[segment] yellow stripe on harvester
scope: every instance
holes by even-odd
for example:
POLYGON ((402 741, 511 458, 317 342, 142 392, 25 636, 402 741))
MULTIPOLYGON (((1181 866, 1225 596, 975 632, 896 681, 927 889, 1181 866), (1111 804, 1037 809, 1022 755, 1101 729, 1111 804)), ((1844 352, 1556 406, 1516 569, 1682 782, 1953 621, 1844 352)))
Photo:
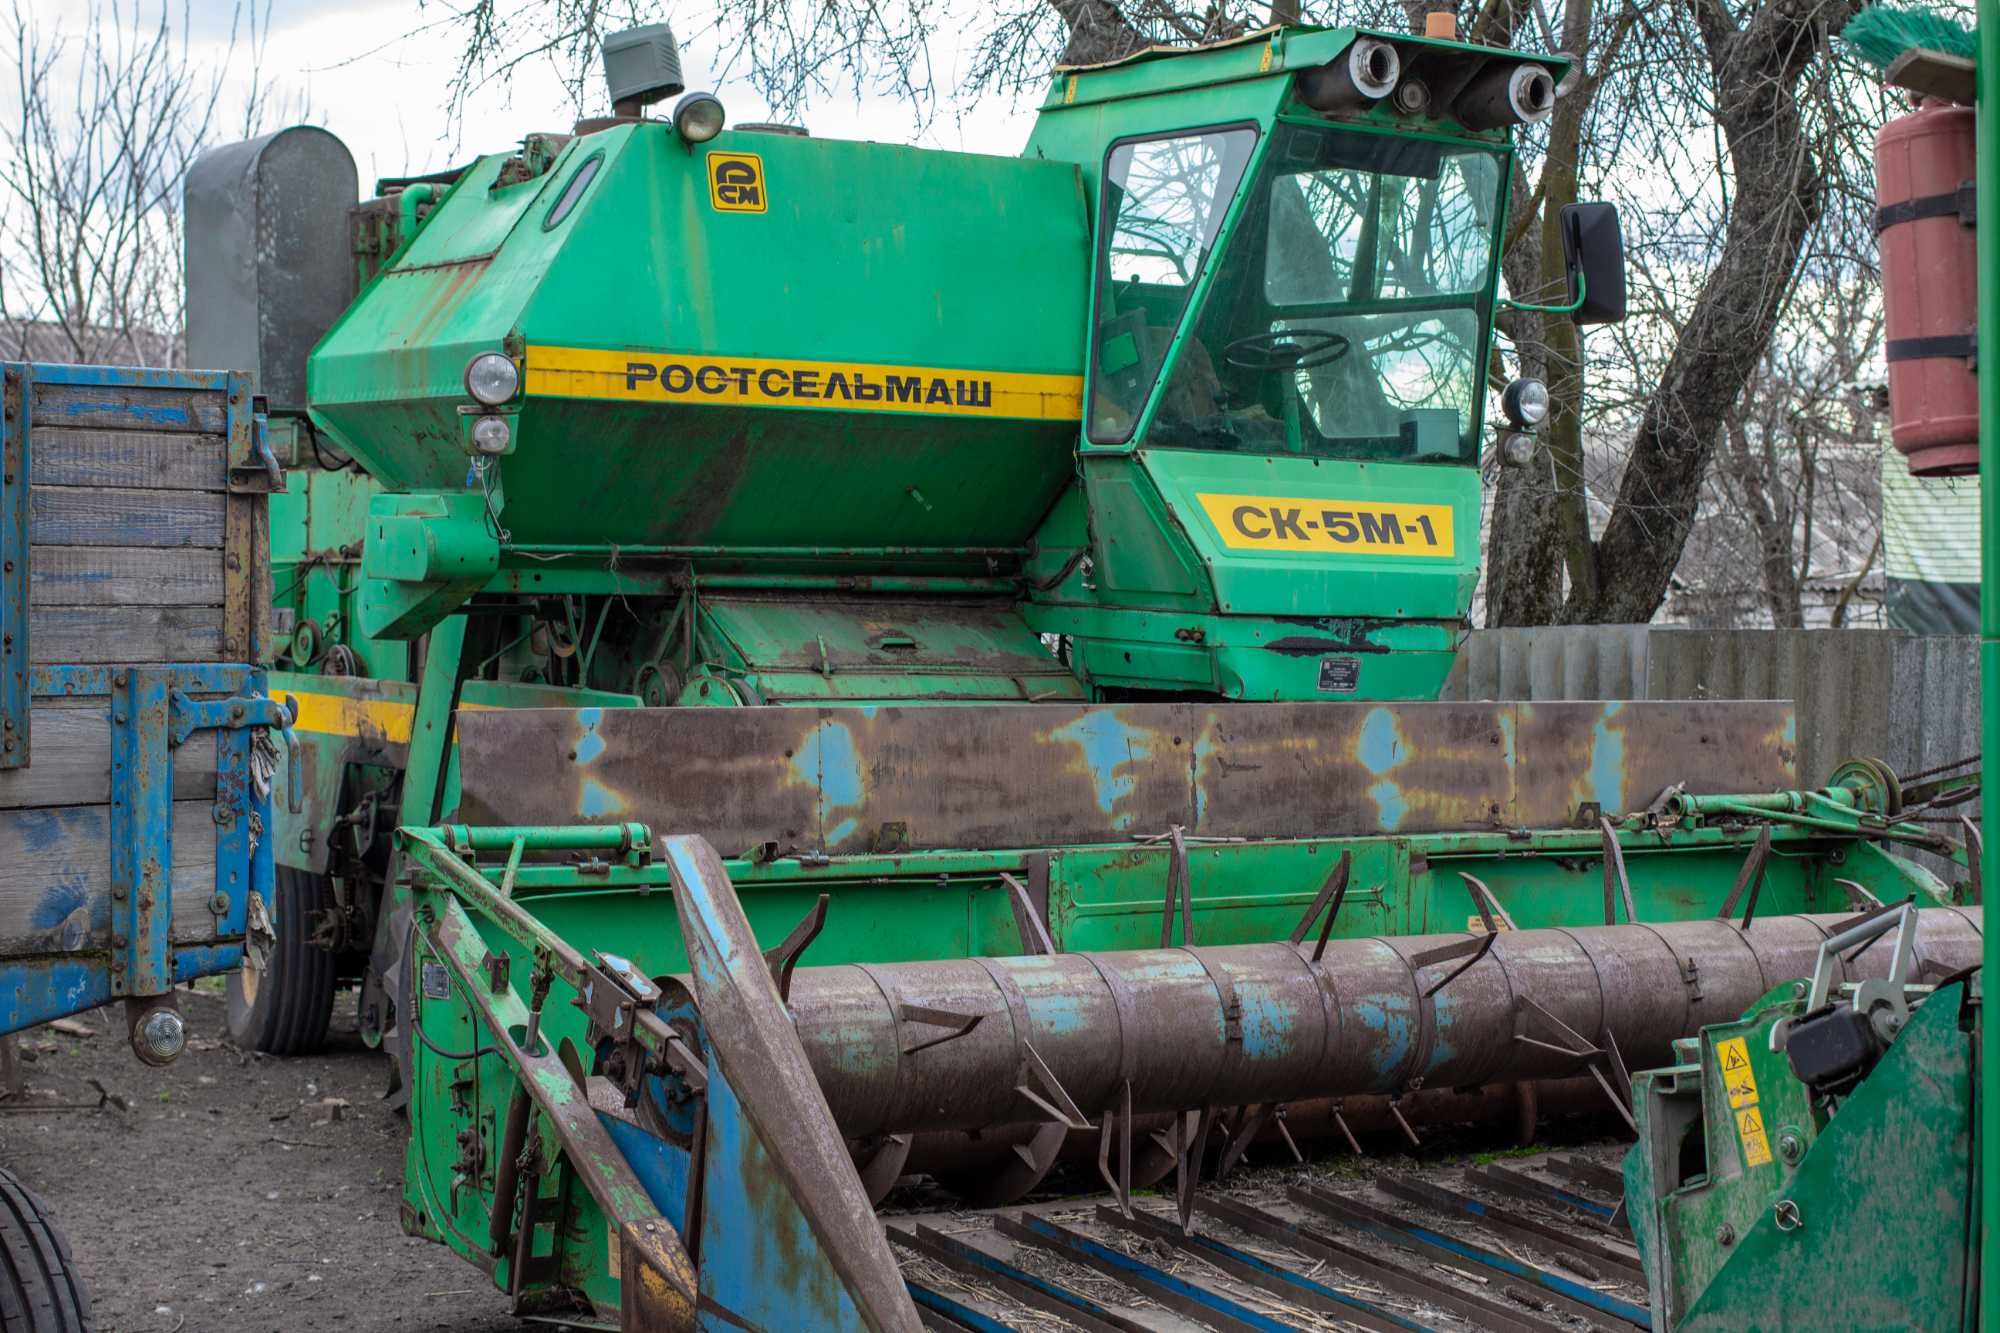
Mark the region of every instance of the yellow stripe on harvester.
MULTIPOLYGON (((296 731, 351 738, 363 738, 391 745, 408 745, 411 738, 415 708, 413 703, 394 700, 356 698, 348 696, 278 689, 271 693, 280 705, 296 700, 299 712, 293 727, 296 731)), ((492 707, 460 701, 460 710, 476 711, 492 707)))
POLYGON ((526 349, 526 393, 536 396, 719 406, 746 406, 928 414, 1004 419, 1070 421, 1081 420, 1082 376, 913 366, 531 346, 526 349))

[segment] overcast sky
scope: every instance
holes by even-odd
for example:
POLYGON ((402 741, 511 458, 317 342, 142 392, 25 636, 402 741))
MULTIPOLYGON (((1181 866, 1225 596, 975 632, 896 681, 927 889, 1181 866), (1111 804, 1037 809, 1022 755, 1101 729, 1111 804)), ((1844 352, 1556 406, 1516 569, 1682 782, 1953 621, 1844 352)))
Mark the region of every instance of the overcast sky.
MULTIPOLYGON (((460 126, 448 117, 447 88, 462 41, 448 20, 452 0, 419 6, 416 0, 271 0, 271 28, 264 65, 265 80, 310 100, 312 118, 342 138, 353 151, 365 189, 376 178, 441 169, 478 153, 503 150, 531 130, 568 130, 575 111, 557 70, 546 61, 526 65, 507 82, 480 90, 460 126)), ((1010 155, 1018 152, 1032 121, 1032 106, 993 97, 974 107, 943 110, 920 136, 910 110, 883 96, 859 100, 851 92, 820 99, 804 117, 813 133, 830 137, 873 139, 1010 155)), ((763 100, 741 79, 715 85, 717 54, 694 41, 682 51, 688 86, 719 91, 734 122, 768 119, 763 100)), ((190 0, 191 34, 198 58, 220 59, 226 49, 238 0, 190 0)), ((28 7, 44 26, 79 24, 87 0, 28 0, 28 7)), ((684 35, 705 26, 698 6, 662 2, 658 13, 684 35)), ((934 52, 941 67, 949 70, 959 58, 956 52, 934 52)), ((247 83, 248 62, 239 44, 237 77, 247 83)), ((596 114, 608 109, 600 94, 588 109, 596 114)), ((596 95, 602 74, 593 69, 591 91, 596 95)), ((154 15, 159 0, 140 0, 154 15)))

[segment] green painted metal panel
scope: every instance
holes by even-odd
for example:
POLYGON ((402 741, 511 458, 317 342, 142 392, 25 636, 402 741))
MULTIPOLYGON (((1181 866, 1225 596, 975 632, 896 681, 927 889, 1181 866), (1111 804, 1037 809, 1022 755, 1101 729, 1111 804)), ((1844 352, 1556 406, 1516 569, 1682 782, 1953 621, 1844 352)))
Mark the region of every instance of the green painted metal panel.
POLYGON ((691 151, 662 122, 615 128, 575 140, 544 178, 494 189, 508 159, 482 158, 443 202, 409 249, 362 297, 314 355, 313 402, 322 424, 391 488, 458 487, 467 468, 455 421, 465 363, 474 353, 505 348, 523 361, 526 384, 505 473, 504 523, 517 542, 707 543, 790 546, 901 544, 956 547, 1022 543, 1069 477, 1088 252, 1083 195, 1068 165, 738 132, 691 151), (709 159, 719 153, 756 156, 767 198, 763 212, 722 212, 711 203, 709 159), (602 152, 603 163, 572 212, 550 230, 532 205, 586 155, 602 152), (928 368, 923 403, 898 404, 899 369, 928 368), (1009 384, 1024 375, 1032 391, 1009 398, 1009 384), (665 392, 684 376, 692 387, 679 399, 665 392), (967 407, 983 391, 991 408, 967 407))
POLYGON ((1923 1000, 1889 1050, 1856 1087, 1831 1104, 1796 1080, 1784 1051, 1770 1049, 1774 1024, 1801 1015, 1804 982, 1783 983, 1739 1021, 1710 1027, 1688 1045, 1691 1062, 1641 1074, 1635 1084, 1642 1136, 1624 1167, 1635 1235, 1648 1269, 1656 1327, 1687 1331, 1790 1328, 1960 1328, 1977 1244, 1967 1226, 1973 1171, 1973 1073, 1979 1045, 1977 983, 1961 981, 1923 1000))
POLYGON ((1143 461, 1206 566, 1224 613, 1458 621, 1466 615, 1479 574, 1481 489, 1477 470, 1446 464, 1405 464, 1242 456, 1176 449, 1146 451, 1143 461), (1448 510, 1450 533, 1432 509, 1448 510), (1344 544, 1375 551, 1351 554, 1338 548, 1344 544))

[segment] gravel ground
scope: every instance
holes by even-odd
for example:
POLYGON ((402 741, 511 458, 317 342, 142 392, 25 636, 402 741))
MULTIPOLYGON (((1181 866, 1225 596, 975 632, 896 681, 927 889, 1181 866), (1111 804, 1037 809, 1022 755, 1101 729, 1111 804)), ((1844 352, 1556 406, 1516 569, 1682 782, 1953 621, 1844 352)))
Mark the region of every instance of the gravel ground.
POLYGON ((397 1222, 404 1138, 402 1122, 381 1104, 387 1064, 354 1036, 350 997, 325 1054, 295 1061, 245 1057, 223 1042, 224 1006, 219 994, 183 994, 194 1041, 178 1062, 161 1071, 141 1065, 125 1042, 122 1009, 112 1008, 75 1020, 97 1034, 83 1038, 45 1027, 22 1035, 27 1095, 0 1116, 0 1160, 42 1196, 68 1234, 77 1263, 92 1290, 99 1327, 109 1333, 202 1333, 207 1330, 442 1330, 481 1333, 523 1329, 482 1274, 437 1245, 404 1236, 397 1222), (39 1109, 50 1105, 98 1101, 90 1077, 127 1102, 129 1109, 39 1109))
MULTIPOLYGON (((63 1026, 22 1033, 26 1093, 0 1109, 0 1159, 52 1206, 93 1295, 99 1328, 108 1333, 203 1333, 207 1330, 436 1330, 481 1333, 524 1330, 483 1276, 440 1246, 402 1235, 398 1220, 405 1127, 381 1102, 387 1063, 357 1039, 348 992, 325 1054, 293 1061, 244 1056, 224 1041, 224 1003, 217 992, 183 993, 193 1040, 182 1058, 164 1071, 143 1067, 125 1044, 122 1010, 106 1009, 63 1026), (125 1106, 101 1106, 93 1079, 125 1106)), ((1493 1136, 1448 1130, 1429 1138, 1422 1163, 1390 1153, 1361 1163, 1338 1152, 1309 1169, 1254 1170, 1228 1192, 1239 1194, 1267 1174, 1282 1185, 1296 1174, 1363 1191, 1376 1170, 1411 1171, 1456 1189, 1461 1169, 1493 1136)), ((1620 1146, 1601 1138, 1602 1126, 1576 1121, 1571 1128, 1549 1126, 1559 1144, 1615 1169, 1620 1146)), ((893 1221, 926 1220, 926 1208, 954 1208, 948 1197, 917 1184, 892 1199, 893 1221)), ((985 1230, 978 1218, 945 1211, 930 1219, 985 1230)), ((1057 1182, 1059 1188, 1094 1190, 1094 1179, 1057 1182)), ((1048 1199, 1043 1208, 1071 1207, 1075 1200, 1048 1199)))

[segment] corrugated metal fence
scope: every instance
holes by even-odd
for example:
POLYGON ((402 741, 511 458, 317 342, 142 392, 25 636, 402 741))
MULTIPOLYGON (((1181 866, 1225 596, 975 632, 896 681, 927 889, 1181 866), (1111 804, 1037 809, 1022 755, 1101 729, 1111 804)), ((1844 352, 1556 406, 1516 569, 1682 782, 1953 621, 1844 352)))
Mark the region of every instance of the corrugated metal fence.
POLYGON ((1447 699, 1791 699, 1796 707, 1800 742, 1797 771, 1803 784, 1818 784, 1843 760, 1855 756, 1878 757, 1905 775, 1980 754, 1980 708, 1977 639, 1971 636, 1919 637, 1886 630, 1698 630, 1643 626, 1571 626, 1473 631, 1441 696, 1447 699))

